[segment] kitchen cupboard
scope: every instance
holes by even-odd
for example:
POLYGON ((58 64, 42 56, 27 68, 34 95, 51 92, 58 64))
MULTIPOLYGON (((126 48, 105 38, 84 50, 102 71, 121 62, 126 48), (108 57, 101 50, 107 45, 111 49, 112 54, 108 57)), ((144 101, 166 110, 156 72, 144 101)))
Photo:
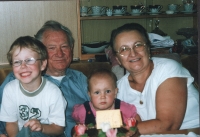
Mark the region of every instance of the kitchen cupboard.
MULTIPOLYGON (((181 0, 135 0, 137 1, 129 0, 77 0, 77 7, 78 41, 78 53, 81 61, 82 60, 87 60, 93 58, 95 58, 95 55, 103 54, 105 53, 86 54, 82 53, 82 43, 88 43, 102 41, 109 41, 111 32, 114 29, 126 23, 135 22, 139 23, 144 26, 147 30, 149 32, 151 32, 155 27, 154 23, 156 19, 160 21, 159 26, 159 28, 174 40, 179 39, 183 39, 186 37, 179 35, 176 34, 177 30, 181 28, 188 28, 192 27, 197 28, 197 14, 196 12, 189 14, 184 14, 182 11, 184 10, 182 5, 180 8, 178 13, 169 15, 164 13, 166 12, 168 3, 169 4, 179 4, 183 5, 181 0), (130 13, 131 11, 130 6, 133 5, 141 4, 141 3, 147 7, 149 6, 147 5, 154 5, 158 4, 163 6, 163 7, 160 14, 156 15, 150 15, 146 13, 142 14, 138 16, 127 15, 119 16, 108 16, 104 15, 98 17, 90 16, 90 12, 87 16, 81 17, 80 14, 80 6, 89 6, 87 7, 96 6, 106 6, 112 9, 112 6, 117 5, 126 5, 127 7, 127 12, 130 13)), ((195 5, 198 1, 194 0, 195 5)))

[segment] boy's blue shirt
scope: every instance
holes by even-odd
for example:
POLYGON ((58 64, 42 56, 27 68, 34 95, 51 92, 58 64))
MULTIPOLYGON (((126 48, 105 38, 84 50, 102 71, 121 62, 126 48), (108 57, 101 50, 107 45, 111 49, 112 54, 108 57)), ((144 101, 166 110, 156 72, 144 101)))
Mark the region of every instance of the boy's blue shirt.
MULTIPOLYGON (((76 104, 81 104, 85 102, 90 100, 88 95, 87 92, 87 77, 81 72, 68 68, 65 73, 66 75, 62 80, 61 82, 53 78, 49 75, 45 74, 44 77, 50 81, 58 86, 62 92, 68 104, 66 111, 65 110, 66 116, 66 124, 65 133, 67 137, 71 137, 71 130, 72 128, 76 123, 71 116, 71 114, 73 110, 73 106, 76 104)), ((6 84, 11 81, 15 79, 13 72, 10 72, 0 87, 0 106, 2 101, 3 90, 6 84)), ((0 122, 0 134, 5 133, 5 124, 4 122, 0 122)))

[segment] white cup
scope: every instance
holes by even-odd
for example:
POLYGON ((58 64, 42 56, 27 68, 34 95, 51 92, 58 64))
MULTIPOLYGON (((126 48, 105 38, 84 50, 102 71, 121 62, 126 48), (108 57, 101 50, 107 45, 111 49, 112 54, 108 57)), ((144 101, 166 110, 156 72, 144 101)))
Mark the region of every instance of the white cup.
POLYGON ((121 9, 115 9, 113 10, 115 14, 121 14, 125 13, 125 9, 123 8, 121 9))
POLYGON ((86 14, 92 9, 90 7, 86 6, 80 6, 80 13, 86 13, 86 14))
POLYGON ((92 13, 95 15, 99 15, 104 13, 106 11, 103 11, 107 8, 103 6, 92 6, 91 9, 92 9, 92 13))
POLYGON ((193 4, 187 3, 188 4, 184 4, 184 10, 187 12, 192 12, 193 10, 193 4))
POLYGON ((172 11, 177 11, 178 7, 179 9, 181 5, 173 4, 169 4, 168 7, 169 10, 172 11))
POLYGON ((108 11, 106 12, 107 16, 112 16, 112 11, 108 11))
POLYGON ((132 9, 132 11, 131 9, 132 13, 140 13, 141 10, 139 9, 132 9))
POLYGON ((152 13, 158 13, 159 11, 159 9, 157 8, 151 8, 150 11, 152 13))
POLYGON ((111 9, 107 9, 106 12, 107 17, 108 16, 112 16, 112 10, 111 9))

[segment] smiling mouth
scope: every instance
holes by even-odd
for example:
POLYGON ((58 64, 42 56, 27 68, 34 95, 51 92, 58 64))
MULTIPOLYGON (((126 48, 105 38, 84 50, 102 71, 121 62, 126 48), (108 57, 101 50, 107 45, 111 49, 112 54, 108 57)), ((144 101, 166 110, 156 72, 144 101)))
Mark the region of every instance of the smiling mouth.
POLYGON ((64 62, 66 60, 62 59, 60 60, 55 60, 53 61, 60 62, 64 62))
POLYGON ((24 77, 31 75, 31 72, 24 72, 20 74, 23 78, 24 77))
POLYGON ((135 62, 140 60, 142 58, 138 58, 136 59, 128 61, 130 62, 135 62))

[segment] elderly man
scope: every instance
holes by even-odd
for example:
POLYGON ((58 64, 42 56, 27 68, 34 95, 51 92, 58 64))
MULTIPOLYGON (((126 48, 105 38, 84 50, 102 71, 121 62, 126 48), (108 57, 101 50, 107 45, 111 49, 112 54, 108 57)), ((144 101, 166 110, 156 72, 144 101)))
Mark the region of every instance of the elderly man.
MULTIPOLYGON (((82 73, 78 71, 68 68, 71 62, 73 57, 74 39, 70 30, 69 29, 58 22, 54 21, 47 21, 37 33, 35 37, 42 42, 47 47, 48 55, 48 65, 45 76, 46 78, 54 83, 59 87, 68 103, 68 105, 66 111, 66 121, 65 136, 70 137, 71 137, 71 130, 74 125, 75 125, 75 121, 72 119, 71 114, 73 107, 76 104, 80 104, 88 100, 89 100, 89 98, 87 92, 87 80, 86 76, 82 73)), ((10 73, 6 78, 0 88, 0 102, 1 104, 2 94, 4 87, 7 83, 15 78, 14 74, 10 73)), ((2 137, 4 132, 5 134, 5 130, 3 126, 2 127, 3 123, 1 121, 0 126, 0 132, 2 137)))

